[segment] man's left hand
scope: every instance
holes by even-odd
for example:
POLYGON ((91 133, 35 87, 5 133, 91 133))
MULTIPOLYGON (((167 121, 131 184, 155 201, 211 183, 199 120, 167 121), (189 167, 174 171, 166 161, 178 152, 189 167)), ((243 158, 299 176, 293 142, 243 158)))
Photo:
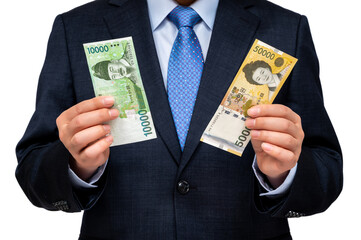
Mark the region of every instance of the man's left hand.
POLYGON ((282 184, 289 172, 296 164, 299 158, 304 137, 300 116, 289 108, 283 105, 277 104, 272 105, 267 104, 265 105, 258 105, 250 108, 247 112, 250 117, 246 122, 246 126, 251 129, 252 145, 256 154, 257 162, 260 171, 265 174, 273 187, 276 188, 282 184))

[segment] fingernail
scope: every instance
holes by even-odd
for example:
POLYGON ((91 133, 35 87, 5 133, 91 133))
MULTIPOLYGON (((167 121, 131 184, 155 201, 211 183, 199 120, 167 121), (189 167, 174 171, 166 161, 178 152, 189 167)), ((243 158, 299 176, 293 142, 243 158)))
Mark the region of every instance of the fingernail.
POLYGON ((112 143, 113 141, 113 137, 111 135, 107 135, 109 136, 105 137, 105 139, 107 142, 112 143))
POLYGON ((272 151, 273 150, 273 146, 267 143, 262 143, 262 149, 267 152, 272 151))
POLYGON ((259 114, 260 110, 258 107, 254 107, 252 108, 247 110, 247 114, 254 117, 255 116, 257 116, 259 114))
POLYGON ((103 125, 104 131, 108 133, 108 131, 109 133, 111 129, 109 125, 103 125))
POLYGON ((246 124, 246 126, 249 128, 253 128, 255 125, 255 121, 257 120, 253 119, 247 119, 246 124))
POLYGON ((118 115, 118 110, 114 109, 110 109, 109 111, 109 115, 112 117, 114 117, 118 115))
POLYGON ((105 97, 103 100, 103 104, 107 106, 110 106, 114 104, 114 98, 112 97, 105 97))

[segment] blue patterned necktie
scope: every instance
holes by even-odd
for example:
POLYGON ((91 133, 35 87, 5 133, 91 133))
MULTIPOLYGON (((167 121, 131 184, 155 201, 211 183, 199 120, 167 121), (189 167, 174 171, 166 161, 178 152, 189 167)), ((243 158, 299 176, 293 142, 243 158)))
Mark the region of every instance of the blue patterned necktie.
POLYGON ((181 148, 183 151, 191 119, 196 98, 204 64, 202 52, 198 39, 193 29, 194 25, 198 23, 201 19, 197 12, 190 7, 178 6, 167 16, 177 27, 179 31, 171 51, 168 67, 167 88, 169 102, 173 116, 181 148))

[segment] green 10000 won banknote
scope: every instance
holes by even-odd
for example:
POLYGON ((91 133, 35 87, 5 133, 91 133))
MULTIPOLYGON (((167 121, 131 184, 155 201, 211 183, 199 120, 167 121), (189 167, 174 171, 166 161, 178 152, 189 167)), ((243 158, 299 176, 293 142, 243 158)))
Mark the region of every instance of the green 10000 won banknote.
POLYGON ((284 83, 295 65, 297 61, 297 59, 267 44, 256 39, 227 92, 216 112, 207 127, 201 138, 201 141, 234 154, 241 156, 250 139, 250 130, 244 125, 247 117, 247 110, 253 106, 259 104, 268 104, 272 103, 284 83))
POLYGON ((148 140, 156 138, 156 134, 146 95, 144 89, 136 57, 134 45, 131 37, 116 39, 105 41, 83 44, 92 81, 96 96, 113 96, 115 100, 114 107, 119 110, 120 114, 118 118, 110 122, 111 132, 114 139, 112 146, 120 145, 148 140))

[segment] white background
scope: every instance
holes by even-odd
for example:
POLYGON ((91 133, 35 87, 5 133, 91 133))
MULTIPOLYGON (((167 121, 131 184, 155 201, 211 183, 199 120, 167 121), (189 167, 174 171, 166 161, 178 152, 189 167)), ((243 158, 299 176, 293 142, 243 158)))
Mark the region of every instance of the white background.
MULTIPOLYGON (((0 130, 1 162, 2 170, 0 176, 0 239, 25 239, 52 240, 77 239, 81 222, 81 213, 75 214, 68 214, 61 212, 51 212, 32 206, 17 183, 14 174, 17 163, 15 155, 15 146, 23 134, 34 109, 37 84, 38 77, 44 60, 47 42, 53 21, 56 15, 82 4, 88 0, 64 0, 60 1, 30 0, 17 0, 13 1, 2 1, 0 19, 1 46, 0 50, 1 72, 1 105, 0 130)), ((360 187, 361 164, 359 152, 360 144, 359 138, 360 134, 360 92, 361 88, 360 9, 356 6, 359 1, 353 0, 338 1, 334 0, 307 0, 291 1, 273 0, 278 4, 308 17, 321 68, 321 79, 323 87, 325 104, 338 135, 344 153, 344 189, 338 200, 324 213, 313 216, 290 220, 291 231, 295 240, 308 239, 361 239, 360 229, 361 225, 361 195, 360 187)))

